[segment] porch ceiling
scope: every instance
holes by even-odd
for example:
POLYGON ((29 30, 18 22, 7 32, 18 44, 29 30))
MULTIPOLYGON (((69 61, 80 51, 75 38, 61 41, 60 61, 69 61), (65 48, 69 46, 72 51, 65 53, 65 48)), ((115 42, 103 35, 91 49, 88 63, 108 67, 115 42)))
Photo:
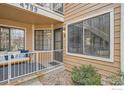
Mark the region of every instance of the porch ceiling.
POLYGON ((47 16, 40 15, 26 10, 18 8, 15 7, 7 4, 0 4, 0 18, 3 19, 7 19, 21 22, 26 23, 33 24, 48 25, 62 23, 54 19, 46 17, 47 16))

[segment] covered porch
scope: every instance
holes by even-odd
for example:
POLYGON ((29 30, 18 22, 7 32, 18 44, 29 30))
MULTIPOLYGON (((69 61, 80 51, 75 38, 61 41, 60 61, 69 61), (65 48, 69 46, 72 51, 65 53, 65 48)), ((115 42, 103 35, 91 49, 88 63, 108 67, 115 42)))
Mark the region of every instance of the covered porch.
POLYGON ((63 30, 62 28, 63 22, 58 20, 47 17, 43 16, 45 15, 40 15, 36 13, 14 7, 10 5, 2 4, 0 4, 0 83, 4 83, 5 82, 9 83, 13 80, 18 78, 24 76, 38 72, 44 72, 52 70, 58 67, 63 65, 62 60, 63 62, 63 38, 62 40, 63 34, 63 30))

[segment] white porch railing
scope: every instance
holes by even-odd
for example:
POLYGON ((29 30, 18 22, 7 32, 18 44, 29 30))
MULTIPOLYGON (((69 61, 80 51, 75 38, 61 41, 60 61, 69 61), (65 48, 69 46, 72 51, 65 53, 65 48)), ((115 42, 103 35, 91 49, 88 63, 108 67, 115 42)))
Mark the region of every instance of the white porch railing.
MULTIPOLYGON (((1 60, 0 58, 0 83, 5 82, 11 83, 10 82, 10 81, 16 78, 20 77, 34 73, 38 72, 39 71, 48 71, 62 65, 63 63, 59 60, 54 58, 54 52, 59 52, 59 53, 63 51, 61 50, 57 50, 53 51, 38 51, 26 53, 17 53, 4 55, 0 55, 1 59, 3 57, 5 57, 6 60, 1 60)), ((58 53, 57 55, 59 56, 58 53)))

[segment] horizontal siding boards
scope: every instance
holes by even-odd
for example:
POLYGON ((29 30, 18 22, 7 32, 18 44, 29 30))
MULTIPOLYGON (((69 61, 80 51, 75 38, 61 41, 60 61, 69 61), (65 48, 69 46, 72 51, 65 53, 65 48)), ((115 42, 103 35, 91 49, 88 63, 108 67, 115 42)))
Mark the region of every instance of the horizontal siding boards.
POLYGON ((118 69, 120 68, 116 68, 114 67, 115 68, 108 66, 103 65, 92 63, 94 62, 87 62, 83 61, 81 62, 80 60, 76 60, 74 59, 70 61, 68 59, 66 60, 65 58, 66 64, 69 64, 73 66, 75 65, 76 67, 76 65, 79 66, 83 64, 85 65, 90 64, 94 66, 98 69, 99 69, 113 73, 120 70, 118 69))
POLYGON ((74 7, 73 9, 67 10, 67 13, 65 10, 65 17, 67 17, 71 15, 73 15, 80 12, 81 11, 83 11, 87 9, 96 5, 98 5, 94 3, 92 4, 81 4, 74 7), (72 11, 75 10, 77 11, 72 11))
POLYGON ((115 20, 114 26, 120 26, 121 22, 120 19, 116 19, 118 20, 115 20))
MULTIPOLYGON (((70 20, 72 19, 75 20, 73 19, 78 19, 83 16, 85 17, 96 13, 99 12, 104 11, 108 9, 112 9, 110 8, 115 7, 117 6, 118 8, 119 4, 96 4, 98 5, 94 5, 94 7, 88 8, 85 10, 79 11, 79 12, 67 17, 66 18, 66 13, 65 16, 65 22, 70 20), (94 10, 95 10, 95 11, 94 12, 94 10)), ((75 9, 74 11, 76 11, 75 9)), ((65 11, 66 11, 66 10, 65 9, 65 11)))
POLYGON ((64 60, 70 61, 69 60, 71 61, 74 60, 77 62, 83 62, 81 63, 86 62, 93 64, 91 63, 96 64, 98 64, 107 66, 115 68, 120 68, 118 67, 120 64, 120 62, 118 62, 118 59, 120 57, 116 56, 115 59, 117 59, 117 61, 113 62, 115 63, 111 62, 106 62, 98 60, 89 59, 87 58, 74 56, 68 55, 64 55, 64 60))
MULTIPOLYGON (((112 75, 116 73, 112 73, 107 71, 101 70, 100 69, 96 71, 100 74, 102 75, 100 76, 105 76, 105 78, 104 79, 110 75, 112 75)), ((67 69, 66 70, 72 71, 72 69, 74 66, 67 64, 65 64, 65 66, 67 69)))
POLYGON ((118 49, 114 51, 114 55, 116 56, 120 56, 120 49, 119 51, 118 49))
POLYGON ((120 44, 120 37, 117 37, 116 39, 115 37, 114 44, 120 44))
POLYGON ((114 10, 114 14, 120 13, 121 11, 120 5, 118 8, 117 6, 114 10))
MULTIPOLYGON (((78 5, 80 4, 74 3, 70 3, 72 4, 67 4, 63 7, 67 10, 69 10, 73 8, 78 5)), ((66 12, 65 10, 64 14, 66 12)))
POLYGON ((120 71, 120 22, 121 24, 120 19, 121 21, 120 14, 121 14, 120 11, 120 4, 87 4, 80 6, 82 5, 75 5, 67 4, 67 7, 65 4, 66 9, 65 7, 65 21, 64 25, 69 22, 80 18, 84 16, 85 17, 101 11, 105 11, 105 10, 110 8, 110 9, 114 8, 114 43, 113 41, 114 45, 114 62, 106 62, 98 60, 92 59, 90 59, 83 57, 68 55, 66 53, 66 37, 63 38, 64 52, 64 61, 66 69, 70 71, 72 70, 72 67, 76 66, 80 66, 82 64, 91 64, 97 68, 99 73, 103 76, 103 80, 106 80, 105 77, 112 74, 117 73, 120 71), (71 5, 71 7, 75 6, 75 8, 69 8, 71 5))
POLYGON ((114 19, 116 20, 120 20, 120 18, 121 14, 119 13, 118 13, 114 15, 114 19))
MULTIPOLYGON (((74 11, 74 13, 73 12, 69 14, 66 14, 66 12, 65 12, 65 20, 68 20, 72 18, 78 17, 94 10, 99 9, 99 8, 108 5, 108 4, 89 4, 77 10, 73 10, 74 11), (70 15, 72 15, 70 16, 70 15)), ((65 11, 66 11, 66 10, 65 11)))
POLYGON ((85 12, 83 11, 87 10, 87 9, 92 7, 98 5, 97 3, 93 3, 91 4, 86 4, 81 7, 78 9, 78 7, 76 8, 75 6, 75 10, 77 11, 70 10, 74 12, 68 12, 70 13, 66 12, 64 13, 66 13, 65 17, 68 17, 70 15, 77 16, 72 14, 80 13, 81 10, 84 14, 85 12))
POLYGON ((115 44, 114 47, 117 51, 118 50, 120 49, 120 44, 115 44))
POLYGON ((120 32, 119 31, 115 33, 114 36, 115 38, 119 38, 120 36, 120 32))

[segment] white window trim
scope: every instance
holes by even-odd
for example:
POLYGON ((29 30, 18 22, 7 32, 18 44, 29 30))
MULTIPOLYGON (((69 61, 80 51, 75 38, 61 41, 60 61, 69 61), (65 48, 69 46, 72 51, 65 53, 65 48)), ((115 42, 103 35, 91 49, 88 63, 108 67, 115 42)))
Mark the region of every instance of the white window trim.
POLYGON ((26 40, 27 36, 26 38, 27 31, 25 27, 14 26, 12 25, 0 24, 0 26, 13 28, 22 29, 24 30, 25 36, 25 49, 27 49, 26 43, 27 45, 26 41, 27 39, 26 40))
POLYGON ((121 72, 124 72, 124 4, 121 4, 121 67, 120 65, 121 69, 121 72))
POLYGON ((114 15, 113 8, 108 10, 107 10, 93 15, 85 17, 86 18, 81 18, 77 20, 66 23, 66 54, 69 55, 74 56, 87 58, 92 59, 99 60, 107 62, 114 62, 114 15), (82 54, 70 53, 68 51, 68 25, 70 25, 70 24, 85 20, 86 19, 94 17, 100 15, 107 13, 108 12, 110 12, 110 58, 106 58, 98 57, 87 55, 82 54))

